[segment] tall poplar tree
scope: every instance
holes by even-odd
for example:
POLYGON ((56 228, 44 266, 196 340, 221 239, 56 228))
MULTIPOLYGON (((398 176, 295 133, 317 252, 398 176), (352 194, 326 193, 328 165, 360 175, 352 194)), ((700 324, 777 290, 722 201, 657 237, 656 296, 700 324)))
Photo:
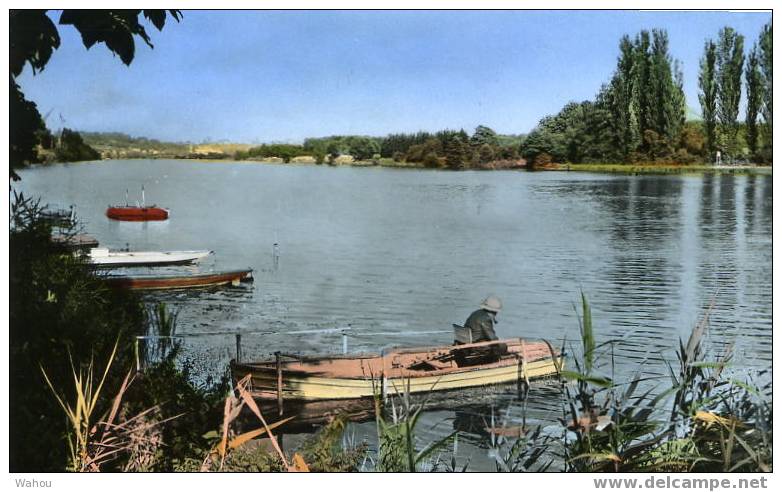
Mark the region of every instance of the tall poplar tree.
POLYGON ((668 50, 669 44, 667 31, 656 29, 652 31, 650 88, 651 92, 650 119, 650 128, 666 140, 669 146, 673 145, 678 139, 686 114, 686 107, 682 84, 682 75, 677 62, 673 61, 668 50))
POLYGON ((716 45, 712 40, 707 40, 704 47, 704 54, 700 61, 699 84, 699 100, 701 108, 707 150, 711 159, 716 149, 717 90, 716 71, 716 45))
POLYGON ((764 26, 759 39, 759 63, 763 84, 763 96, 762 113, 765 125, 764 142, 770 151, 772 150, 773 108, 773 46, 772 23, 770 22, 764 26))
POLYGON ((637 106, 634 96, 635 52, 633 44, 629 37, 625 34, 620 41, 620 53, 617 63, 617 69, 608 87, 602 91, 606 106, 608 107, 612 117, 618 146, 621 150, 623 157, 636 150, 641 142, 637 106))
POLYGON ((733 29, 726 26, 718 32, 716 69, 717 77, 717 113, 719 124, 719 130, 724 142, 725 149, 729 155, 735 156, 737 148, 736 140, 738 128, 738 116, 741 91, 741 83, 744 59, 743 46, 744 38, 733 29))
POLYGON ((642 30, 636 37, 634 45, 634 51, 633 74, 632 80, 633 88, 633 105, 639 121, 639 132, 642 136, 646 130, 653 128, 652 120, 653 116, 652 106, 651 71, 650 36, 648 31, 642 30))
POLYGON ((763 86, 762 75, 759 67, 758 48, 756 44, 748 54, 745 72, 746 92, 747 96, 746 119, 746 139, 749 150, 752 155, 756 154, 758 147, 758 133, 757 118, 763 102, 763 86))

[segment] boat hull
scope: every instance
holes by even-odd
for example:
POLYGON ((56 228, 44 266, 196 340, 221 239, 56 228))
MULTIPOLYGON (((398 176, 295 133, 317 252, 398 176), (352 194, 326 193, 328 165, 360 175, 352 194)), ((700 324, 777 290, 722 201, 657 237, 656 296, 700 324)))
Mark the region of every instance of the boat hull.
POLYGON ((110 287, 122 289, 137 290, 191 289, 196 288, 203 288, 230 284, 237 285, 243 282, 252 282, 252 269, 182 276, 109 276, 104 279, 110 287))
POLYGON ((511 343, 509 347, 510 355, 494 363, 473 366, 459 367, 453 362, 426 367, 426 354, 431 354, 429 361, 436 361, 450 351, 452 347, 432 351, 393 353, 355 358, 334 357, 299 363, 283 363, 278 371, 276 363, 270 362, 243 364, 231 363, 232 374, 236 380, 251 374, 251 393, 258 400, 277 401, 281 396, 283 401, 346 400, 368 398, 378 395, 401 394, 409 390, 410 394, 473 388, 510 383, 557 375, 561 369, 565 359, 559 354, 551 354, 547 345, 540 343, 511 343), (348 359, 357 368, 349 369, 348 359), (409 369, 417 365, 426 369, 409 369), (522 352, 529 357, 518 357, 522 352))
POLYGON ((169 216, 168 210, 160 207, 144 207, 122 206, 116 207, 109 207, 106 212, 107 217, 114 220, 125 221, 158 221, 167 220, 169 216))
POLYGON ((92 264, 99 267, 105 267, 160 266, 186 264, 191 263, 204 258, 212 253, 211 251, 197 251, 139 252, 110 251, 106 250, 100 251, 92 250, 88 258, 92 264))

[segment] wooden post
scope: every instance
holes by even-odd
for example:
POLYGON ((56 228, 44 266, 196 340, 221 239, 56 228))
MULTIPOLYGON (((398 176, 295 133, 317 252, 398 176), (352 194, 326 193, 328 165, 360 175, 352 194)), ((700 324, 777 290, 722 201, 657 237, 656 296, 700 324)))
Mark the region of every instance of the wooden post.
POLYGON ((235 335, 236 341, 236 355, 235 359, 237 363, 240 363, 242 358, 241 355, 241 335, 242 334, 238 333, 235 335))
POLYGON ((138 336, 135 340, 134 347, 136 362, 137 372, 141 371, 140 361, 139 344, 140 342, 138 336))
POLYGON ((281 354, 278 350, 275 354, 276 361, 277 381, 277 396, 278 412, 279 416, 283 416, 283 406, 282 371, 281 354))

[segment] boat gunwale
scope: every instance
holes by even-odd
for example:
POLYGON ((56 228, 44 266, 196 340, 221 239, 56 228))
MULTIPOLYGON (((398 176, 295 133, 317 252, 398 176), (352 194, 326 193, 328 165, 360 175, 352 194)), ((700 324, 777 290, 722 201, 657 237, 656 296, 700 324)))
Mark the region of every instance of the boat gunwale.
POLYGON ((163 281, 183 279, 181 280, 198 279, 232 277, 241 275, 241 278, 246 278, 254 272, 252 268, 227 271, 199 273, 185 276, 176 274, 166 275, 105 275, 104 280, 120 282, 123 281, 163 281))
MULTIPOLYGON (((522 360, 527 364, 542 361, 549 361, 562 360, 565 354, 556 351, 552 353, 549 346, 544 340, 538 341, 525 340, 520 338, 516 338, 459 346, 444 346, 433 348, 410 348, 403 351, 391 351, 378 354, 338 354, 314 357, 298 356, 291 354, 279 354, 292 360, 281 361, 281 370, 284 376, 300 378, 304 380, 311 378, 318 378, 340 380, 367 380, 366 374, 358 375, 357 373, 343 376, 329 375, 327 371, 317 371, 315 365, 326 364, 331 361, 354 360, 363 367, 363 361, 377 361, 380 366, 379 370, 383 370, 388 365, 386 360, 400 354, 431 354, 436 357, 437 353, 450 352, 456 347, 484 346, 499 343, 505 343, 515 346, 521 346, 525 342, 532 344, 545 344, 550 349, 531 359, 527 359, 509 354, 497 361, 490 363, 459 367, 440 368, 429 371, 417 371, 402 367, 391 367, 392 370, 407 371, 412 372, 404 377, 418 378, 439 375, 461 374, 515 366, 522 360), (290 368, 294 363, 311 366, 300 369, 290 368)), ((229 364, 232 373, 242 372, 262 374, 266 373, 271 374, 276 378, 277 370, 277 359, 245 362, 236 362, 233 358, 229 364)))
MULTIPOLYGON (((283 353, 278 353, 282 357, 294 360, 282 361, 283 365, 297 362, 306 363, 314 363, 331 360, 357 359, 378 359, 399 354, 406 354, 449 352, 473 348, 484 347, 503 343, 513 346, 519 346, 523 343, 548 345, 544 339, 525 339, 518 337, 485 342, 479 342, 471 344, 437 346, 415 347, 393 347, 388 350, 384 350, 379 353, 373 352, 342 354, 314 355, 283 353)), ((237 362, 232 359, 230 364, 252 367, 262 367, 276 364, 276 359, 268 359, 244 362, 237 362)), ((547 356, 527 361, 541 360, 552 356, 550 349, 547 356)), ((554 355, 561 355, 556 350, 554 355)))

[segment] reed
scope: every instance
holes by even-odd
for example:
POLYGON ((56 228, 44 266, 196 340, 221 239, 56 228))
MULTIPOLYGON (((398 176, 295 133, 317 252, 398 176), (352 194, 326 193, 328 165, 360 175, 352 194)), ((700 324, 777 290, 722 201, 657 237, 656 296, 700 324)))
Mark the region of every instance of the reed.
POLYGON ((732 350, 730 345, 719 357, 710 357, 704 339, 713 303, 691 332, 686 344, 680 341, 677 357, 679 364, 677 370, 669 365, 670 387, 658 392, 655 384, 641 392, 640 386, 655 379, 641 376, 641 368, 628 383, 620 384, 597 372, 594 359, 595 351, 602 346, 610 346, 611 342, 595 344, 589 304, 582 293, 581 337, 582 341, 582 356, 572 358, 576 371, 563 371, 563 376, 571 381, 563 387, 563 459, 566 471, 612 471, 617 472, 640 471, 771 471, 771 419, 770 384, 762 390, 727 377, 725 371, 731 360, 732 350))
POLYGON ((436 468, 436 462, 430 462, 435 453, 441 450, 448 445, 452 438, 456 438, 457 430, 419 450, 416 441, 415 432, 421 413, 427 405, 428 395, 423 402, 415 404, 411 402, 410 385, 409 378, 404 384, 401 391, 397 390, 394 395, 387 398, 390 405, 390 419, 384 416, 384 407, 381 396, 376 390, 375 395, 375 411, 378 447, 376 471, 387 472, 412 472, 421 471, 426 463, 430 471, 436 468), (396 400, 400 400, 398 405, 396 400))
POLYGON ((160 442, 155 439, 154 429, 168 420, 174 419, 157 420, 147 418, 156 411, 157 407, 150 408, 130 418, 123 417, 121 410, 123 398, 133 381, 132 372, 127 373, 116 394, 111 400, 111 406, 101 414, 99 410, 99 404, 106 380, 117 353, 117 342, 98 381, 96 377, 94 361, 90 361, 85 370, 76 370, 71 360, 71 366, 75 396, 72 402, 55 389, 45 369, 41 367, 42 374, 49 388, 67 417, 69 428, 67 438, 70 457, 68 470, 79 472, 100 472, 103 466, 116 459, 122 454, 130 456, 123 468, 127 471, 136 469, 131 465, 142 463, 160 442))

